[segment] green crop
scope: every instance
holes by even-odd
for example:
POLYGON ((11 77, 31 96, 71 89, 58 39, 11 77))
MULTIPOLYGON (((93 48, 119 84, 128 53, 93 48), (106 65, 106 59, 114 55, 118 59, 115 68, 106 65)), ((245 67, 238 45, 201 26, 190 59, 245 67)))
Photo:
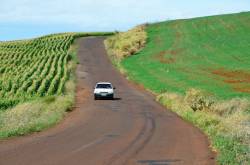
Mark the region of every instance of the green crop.
POLYGON ((0 96, 1 99, 0 104, 0 109, 5 109, 15 105, 20 102, 26 101, 35 98, 45 96, 58 95, 62 95, 65 83, 69 77, 68 65, 70 58, 68 51, 71 45, 75 38, 76 33, 67 33, 63 34, 52 35, 30 40, 21 41, 1 42, 0 45, 0 96))

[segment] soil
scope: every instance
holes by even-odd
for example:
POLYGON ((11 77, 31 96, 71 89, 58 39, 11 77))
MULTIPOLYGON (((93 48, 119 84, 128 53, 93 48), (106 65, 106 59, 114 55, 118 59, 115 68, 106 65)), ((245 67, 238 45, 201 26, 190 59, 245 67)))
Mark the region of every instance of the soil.
POLYGON ((246 72, 247 71, 237 70, 227 70, 223 68, 218 69, 214 70, 213 69, 212 73, 218 76, 222 77, 224 82, 231 85, 234 90, 239 92, 246 93, 250 93, 250 85, 249 87, 250 79, 250 73, 246 72))

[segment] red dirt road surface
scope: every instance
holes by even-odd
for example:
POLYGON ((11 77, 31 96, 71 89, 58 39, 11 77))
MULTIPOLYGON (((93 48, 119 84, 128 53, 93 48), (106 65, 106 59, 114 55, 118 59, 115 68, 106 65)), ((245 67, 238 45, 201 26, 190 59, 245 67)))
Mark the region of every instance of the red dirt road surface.
POLYGON ((113 68, 106 54, 103 43, 103 38, 83 38, 78 40, 79 46, 78 54, 80 63, 77 69, 77 80, 78 78, 76 105, 73 112, 70 113, 63 122, 55 127, 43 132, 34 134, 24 137, 15 138, 4 141, 0 141, 0 165, 135 165, 175 165, 179 164, 188 165, 206 165, 215 164, 214 155, 211 151, 207 138, 196 128, 181 119, 171 111, 165 109, 155 101, 153 96, 149 93, 141 89, 139 89, 129 82, 113 68), (110 81, 116 88, 116 100, 94 100, 92 92, 94 86, 97 81, 110 81))

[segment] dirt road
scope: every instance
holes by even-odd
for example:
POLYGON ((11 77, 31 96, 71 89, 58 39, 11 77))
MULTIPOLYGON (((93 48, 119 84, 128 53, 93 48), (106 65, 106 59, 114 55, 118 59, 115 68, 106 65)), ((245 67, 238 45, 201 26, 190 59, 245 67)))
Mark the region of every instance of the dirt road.
POLYGON ((209 148, 207 138, 196 128, 181 119, 173 113, 165 110, 162 106, 155 102, 153 96, 147 92, 132 85, 115 70, 108 59, 103 44, 103 38, 86 38, 78 40, 79 46, 79 52, 78 52, 80 63, 77 69, 78 84, 77 89, 77 102, 73 112, 71 112, 61 124, 44 132, 34 134, 29 136, 16 138, 0 142, 0 165, 132 165, 136 164, 140 165, 177 165, 175 164, 191 165, 214 164, 214 157, 209 148), (94 101, 92 93, 93 87, 97 81, 111 81, 116 88, 116 100, 100 100, 94 101))

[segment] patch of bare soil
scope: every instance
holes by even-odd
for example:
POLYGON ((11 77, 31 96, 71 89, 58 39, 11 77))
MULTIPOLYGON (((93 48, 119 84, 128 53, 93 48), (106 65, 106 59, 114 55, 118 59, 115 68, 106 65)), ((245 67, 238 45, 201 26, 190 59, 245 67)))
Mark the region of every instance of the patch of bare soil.
POLYGON ((234 25, 224 21, 223 19, 219 19, 220 23, 224 26, 226 30, 231 32, 235 31, 236 27, 234 25))
POLYGON ((171 50, 167 50, 159 52, 159 53, 155 56, 157 60, 158 60, 162 63, 168 64, 173 63, 176 61, 176 56, 182 53, 185 50, 182 48, 177 48, 179 49, 171 50))
MULTIPOLYGON (((165 50, 160 52, 155 56, 157 60, 158 60, 162 63, 168 64, 173 63, 176 61, 176 56, 181 54, 184 50, 185 49, 181 48, 178 47, 182 39, 183 35, 179 30, 178 32, 178 29, 180 25, 180 24, 181 23, 177 22, 172 25, 175 30, 176 28, 175 38, 173 43, 170 49, 169 50, 165 50)), ((158 38, 157 40, 159 40, 158 38)))
POLYGON ((222 77, 224 82, 231 85, 233 88, 235 90, 239 92, 250 93, 250 85, 248 85, 250 82, 250 73, 246 72, 247 71, 237 70, 227 70, 223 68, 222 68, 211 71, 213 72, 211 73, 214 74, 218 76, 222 77))

